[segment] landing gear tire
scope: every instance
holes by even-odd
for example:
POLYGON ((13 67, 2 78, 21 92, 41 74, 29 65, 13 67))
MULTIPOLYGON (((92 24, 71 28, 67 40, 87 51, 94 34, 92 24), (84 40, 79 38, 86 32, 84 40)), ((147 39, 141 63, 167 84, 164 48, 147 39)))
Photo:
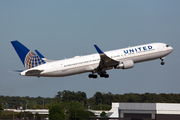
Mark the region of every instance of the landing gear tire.
POLYGON ((93 74, 89 74, 88 76, 89 78, 93 78, 93 74))
POLYGON ((106 73, 105 78, 109 78, 109 75, 107 74, 106 73))
POLYGON ((96 79, 97 77, 97 75, 93 75, 93 78, 96 79))
POLYGON ((100 74, 100 77, 109 78, 109 75, 107 74, 100 74))
POLYGON ((161 60, 161 65, 164 65, 166 63, 164 62, 163 62, 165 58, 166 57, 160 58, 161 60))
POLYGON ((104 74, 100 74, 100 77, 104 77, 104 74))
POLYGON ((165 63, 166 62, 161 62, 161 65, 164 65, 165 63))
POLYGON ((97 75, 91 74, 90 73, 88 77, 91 78, 95 78, 93 79, 97 78, 97 75))

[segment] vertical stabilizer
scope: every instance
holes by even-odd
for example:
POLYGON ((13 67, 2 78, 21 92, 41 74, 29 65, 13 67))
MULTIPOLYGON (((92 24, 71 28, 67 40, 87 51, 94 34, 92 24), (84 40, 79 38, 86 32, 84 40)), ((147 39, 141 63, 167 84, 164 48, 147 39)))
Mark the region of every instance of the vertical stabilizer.
POLYGON ((16 39, 15 41, 11 41, 12 44, 18 55, 22 62, 24 66, 28 69, 35 67, 42 64, 47 63, 43 60, 37 55, 31 51, 18 41, 16 39))
POLYGON ((22 44, 16 40, 17 41, 11 41, 12 44, 17 53, 23 64, 24 65, 25 65, 24 61, 25 61, 26 56, 30 50, 27 48, 22 44))

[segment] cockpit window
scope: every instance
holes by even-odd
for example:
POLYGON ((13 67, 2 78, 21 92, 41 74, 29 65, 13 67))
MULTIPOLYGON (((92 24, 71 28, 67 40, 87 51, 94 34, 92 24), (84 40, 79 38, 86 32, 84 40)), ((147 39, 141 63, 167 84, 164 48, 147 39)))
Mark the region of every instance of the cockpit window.
POLYGON ((169 47, 169 45, 166 45, 166 47, 169 47))

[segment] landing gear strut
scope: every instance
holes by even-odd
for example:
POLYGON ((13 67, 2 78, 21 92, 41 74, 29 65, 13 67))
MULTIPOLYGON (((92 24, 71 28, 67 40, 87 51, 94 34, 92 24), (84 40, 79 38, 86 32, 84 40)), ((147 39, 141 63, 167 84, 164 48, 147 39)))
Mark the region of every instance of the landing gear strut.
POLYGON ((163 62, 165 58, 166 57, 160 58, 161 60, 161 65, 164 65, 166 63, 164 62, 163 62))

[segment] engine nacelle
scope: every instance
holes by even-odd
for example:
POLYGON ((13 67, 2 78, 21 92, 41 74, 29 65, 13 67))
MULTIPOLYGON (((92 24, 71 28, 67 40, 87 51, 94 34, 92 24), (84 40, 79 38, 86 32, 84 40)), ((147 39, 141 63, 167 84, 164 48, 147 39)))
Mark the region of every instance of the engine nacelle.
POLYGON ((134 62, 131 60, 123 60, 119 65, 114 68, 117 69, 127 69, 135 67, 134 66, 134 62))

